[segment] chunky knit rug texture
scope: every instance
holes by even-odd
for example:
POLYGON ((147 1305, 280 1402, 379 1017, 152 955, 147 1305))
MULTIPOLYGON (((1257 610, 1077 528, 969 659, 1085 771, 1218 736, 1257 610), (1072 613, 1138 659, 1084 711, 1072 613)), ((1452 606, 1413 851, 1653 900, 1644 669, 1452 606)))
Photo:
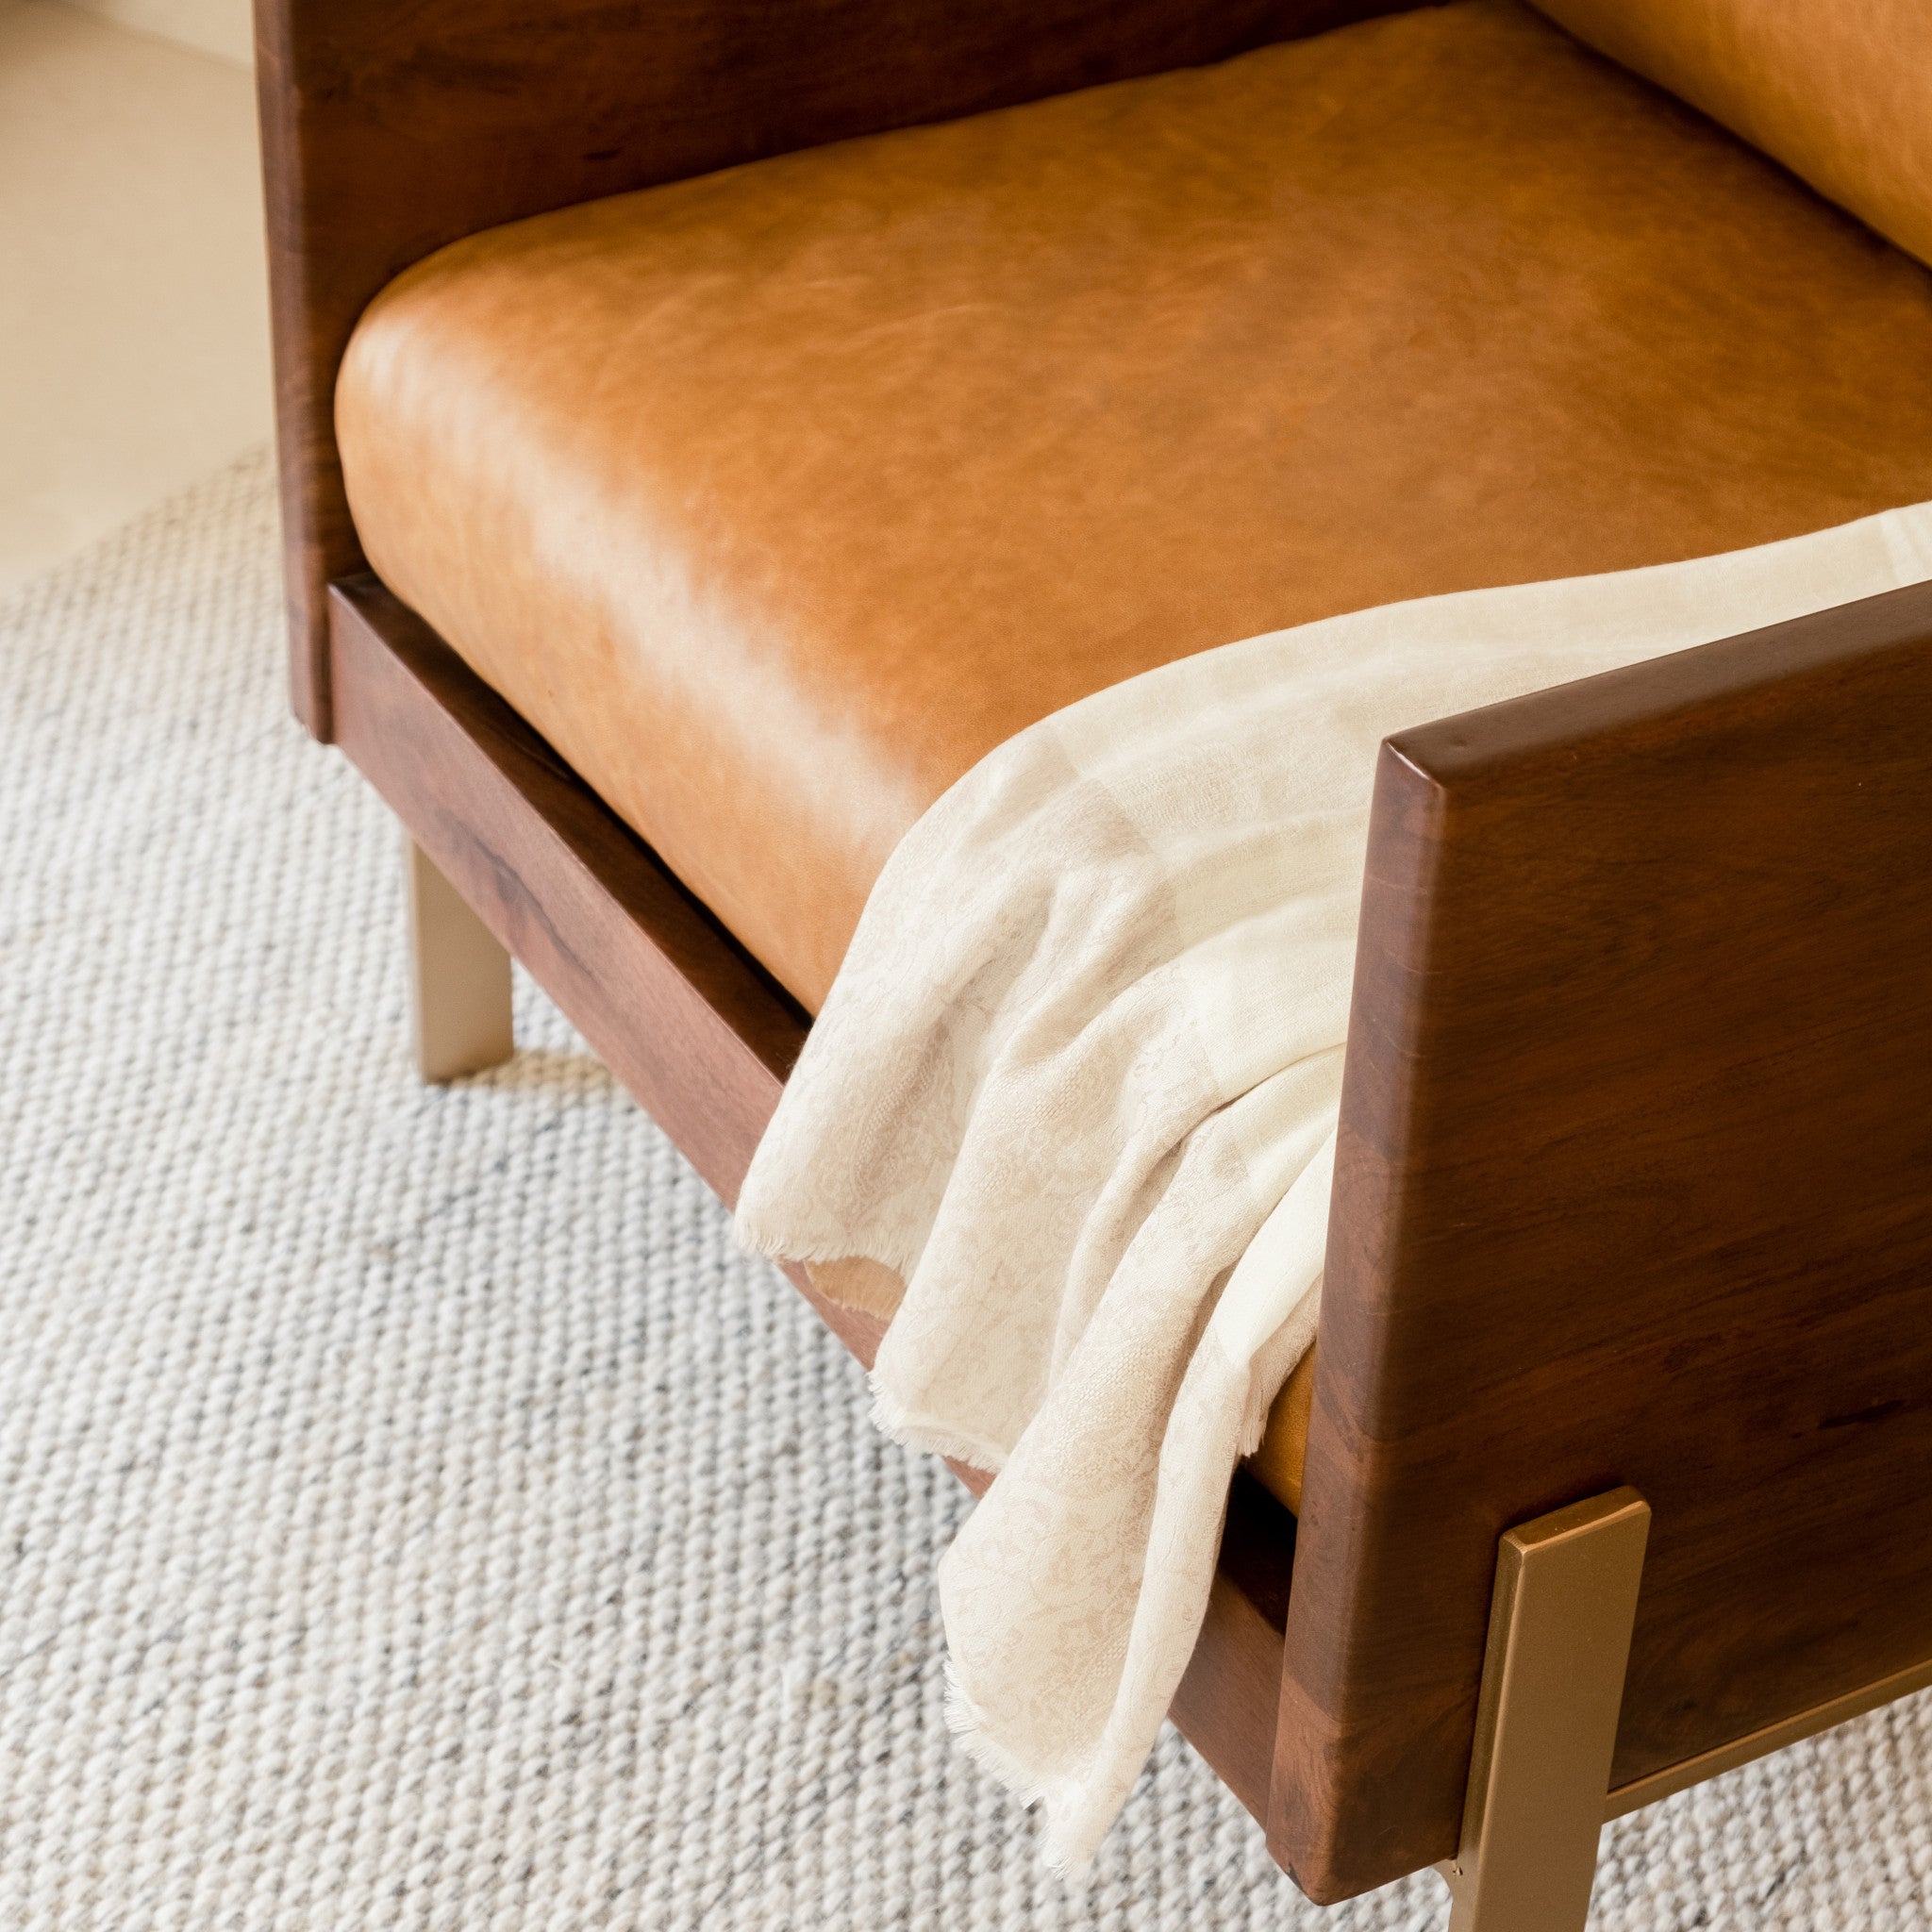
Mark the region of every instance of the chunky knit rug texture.
MULTIPOLYGON (((246 1928, 683 1928, 1420 1932, 1444 1924, 1447 1895, 1430 1874, 1324 1914, 1272 1868, 1257 1828, 1177 1737, 1168 1732, 1085 1888, 1043 1871, 1031 1822, 949 1741, 931 1572, 968 1504, 949 1474, 873 1434, 861 1375, 778 1276, 734 1251, 724 1211, 534 988, 521 986, 516 1061, 445 1091, 417 1085, 406 1053, 398 834, 340 755, 308 745, 286 714, 271 472, 258 458, 224 474, 0 606, 0 1927, 15 1932, 246 1928)), ((1921 1697, 1624 1821, 1607 1831, 1592 1925, 1607 1932, 1913 1927, 1932 1922, 1932 1698, 1921 1697)))

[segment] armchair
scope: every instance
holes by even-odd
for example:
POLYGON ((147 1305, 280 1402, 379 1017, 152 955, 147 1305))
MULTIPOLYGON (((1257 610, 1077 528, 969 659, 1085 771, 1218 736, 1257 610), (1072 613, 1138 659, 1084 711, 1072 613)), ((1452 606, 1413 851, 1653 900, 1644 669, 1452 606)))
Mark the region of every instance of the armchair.
MULTIPOLYGON (((437 250, 529 217, 737 167, 716 205, 757 204, 762 162, 865 136, 808 168, 950 167, 941 126, 1001 108, 1000 141, 1105 141, 1058 102, 1274 46, 1281 84, 1335 127, 1290 145, 1267 209, 1333 238, 1306 388, 1256 391, 1257 421, 1370 454, 1300 499, 1327 516, 1338 490, 1401 512, 1365 536, 1352 498, 1301 548, 1257 554, 1240 584, 1182 585, 1208 634, 1071 639, 1064 659, 1099 683, 1249 627, 1447 588, 1634 565, 1800 531, 1932 493, 1932 275, 1747 145, 1505 0, 1406 8, 1397 0, 258 0, 292 691, 307 726, 368 774, 408 829, 425 1074, 486 1064, 508 1048, 505 952, 528 968, 726 1202, 768 1118, 861 894, 865 856, 943 782, 948 760, 1064 699, 1054 676, 973 678, 973 607, 933 643, 965 724, 923 764, 801 731, 791 785, 864 794, 799 858, 781 821, 755 855, 656 786, 729 787, 726 731, 709 712, 687 732, 677 664, 724 664, 710 697, 728 720, 734 665, 762 691, 805 691, 795 662, 838 665, 809 558, 731 521, 755 487, 701 451, 704 512, 609 536, 633 509, 575 482, 559 395, 635 434, 650 387, 691 378, 729 396, 741 365, 701 330, 641 378, 601 343, 568 367, 515 344, 479 379, 478 419, 502 420, 458 453, 446 368, 478 368, 469 310, 438 365, 439 301, 540 312, 594 238, 533 223, 439 258, 437 250), (1585 181, 1619 158, 1619 198, 1583 216, 1546 276, 1511 262, 1512 236, 1549 236, 1554 175, 1473 161, 1471 178, 1509 184, 1409 280, 1403 259, 1364 257, 1348 223, 1409 204, 1400 130, 1443 61, 1522 93, 1442 114, 1441 139, 1579 149, 1585 181), (1422 49, 1382 123, 1341 124, 1350 78, 1422 49), (1689 292, 1671 282, 1716 244, 1688 226, 1686 184, 1707 183, 1735 254, 1689 292), (739 568, 770 631, 744 658, 708 613, 739 568), (588 718, 650 718, 632 763, 610 762, 588 718), (630 632, 609 616, 641 580, 675 582, 630 632), (523 587, 495 599, 491 573, 512 529, 523 587), (1405 388, 1379 429, 1364 382, 1405 388)), ((1389 741, 1377 775, 1320 1341, 1258 1466, 1236 1479, 1205 1629, 1174 1720, 1267 1829, 1271 1849, 1312 1899, 1332 1903, 1426 1865, 1447 1868, 1463 1932, 1579 1926, 1605 1818, 1932 1682, 1932 586, 1809 618, 1455 718, 1389 741)), ((793 413, 783 431, 812 445, 803 491, 895 458, 892 423, 793 413)), ((1231 372, 1276 358, 1226 291, 1193 339, 1231 372)), ((797 1286, 862 1359, 877 1344, 871 1319, 797 1286)), ((1216 506, 1152 510, 1146 551, 1216 506)), ((867 546, 858 589, 878 610, 894 578, 867 546)), ((928 565, 954 539, 942 518, 908 519, 928 565)), ((672 502, 679 450, 638 444, 672 502)), ((1257 474, 1293 470, 1288 442, 1260 443, 1257 474)))

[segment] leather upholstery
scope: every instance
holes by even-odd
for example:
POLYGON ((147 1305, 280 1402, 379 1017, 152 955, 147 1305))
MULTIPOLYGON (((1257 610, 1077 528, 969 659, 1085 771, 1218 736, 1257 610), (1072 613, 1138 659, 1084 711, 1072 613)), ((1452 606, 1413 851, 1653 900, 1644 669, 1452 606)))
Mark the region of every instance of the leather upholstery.
POLYGON ((996 742, 1058 705, 1163 660, 1267 629, 1396 598, 1683 558, 1777 538, 1932 494, 1932 277, 1718 127, 1593 54, 1514 0, 1461 0, 1192 70, 796 155, 541 217, 455 244, 404 275, 369 310, 347 355, 337 407, 350 500, 372 562, 663 856, 808 1008, 830 983, 876 869, 922 808, 996 742))
POLYGON ((1542 9, 1586 41, 1706 110, 1922 259, 1932 262, 1932 5, 1926 0, 1536 0, 1542 9))
POLYGON ((1263 1439, 1255 1455, 1247 1459, 1248 1470, 1291 1512, 1300 1515, 1319 1345, 1310 1348, 1288 1377, 1271 1407, 1263 1439))

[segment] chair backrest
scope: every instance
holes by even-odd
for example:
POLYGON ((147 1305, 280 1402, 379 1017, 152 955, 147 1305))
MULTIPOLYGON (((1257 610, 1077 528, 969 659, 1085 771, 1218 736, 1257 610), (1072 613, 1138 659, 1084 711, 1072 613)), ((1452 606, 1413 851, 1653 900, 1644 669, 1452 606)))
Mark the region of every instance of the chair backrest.
POLYGON ((1535 0, 1541 9, 1591 45, 1700 108, 1919 258, 1932 264, 1932 6, 1925 0, 1535 0))

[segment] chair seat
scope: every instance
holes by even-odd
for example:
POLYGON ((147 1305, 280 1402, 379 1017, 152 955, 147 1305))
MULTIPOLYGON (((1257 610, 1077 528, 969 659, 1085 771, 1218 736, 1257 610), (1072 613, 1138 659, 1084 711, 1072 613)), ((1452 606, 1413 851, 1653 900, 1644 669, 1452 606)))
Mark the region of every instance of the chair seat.
POLYGON ((1461 0, 1189 71, 817 150, 547 215, 458 243, 411 269, 373 305, 351 344, 337 400, 349 497, 372 565, 557 747, 809 1009, 824 997, 879 866, 915 816, 981 755, 1043 713, 1164 660, 1275 627, 1425 593, 1665 561, 1788 536, 1932 494, 1932 276, 1726 133, 1507 0, 1461 0))

